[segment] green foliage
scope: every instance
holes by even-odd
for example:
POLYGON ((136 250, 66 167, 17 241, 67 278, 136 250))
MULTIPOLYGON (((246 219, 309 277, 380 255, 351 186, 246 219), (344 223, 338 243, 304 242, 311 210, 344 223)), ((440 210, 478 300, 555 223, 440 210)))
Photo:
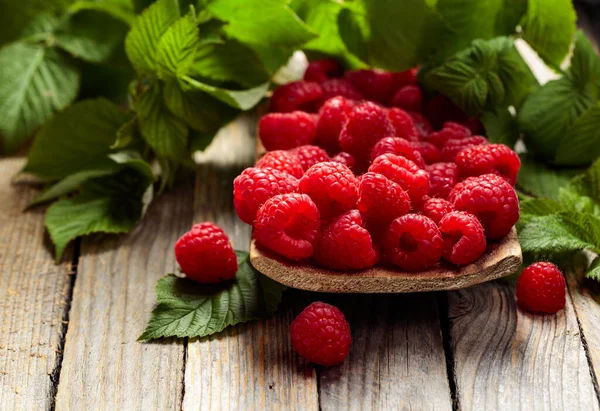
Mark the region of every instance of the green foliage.
POLYGON ((538 197, 544 197, 552 199, 558 199, 560 188, 566 186, 572 178, 580 172, 580 170, 572 170, 568 169, 564 170, 549 167, 528 157, 522 157, 522 162, 518 177, 517 187, 526 193, 538 197))

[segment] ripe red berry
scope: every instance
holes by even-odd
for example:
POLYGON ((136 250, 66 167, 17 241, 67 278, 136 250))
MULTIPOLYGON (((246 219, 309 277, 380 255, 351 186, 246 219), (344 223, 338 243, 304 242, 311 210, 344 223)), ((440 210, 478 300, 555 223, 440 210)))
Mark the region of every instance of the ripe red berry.
POLYGON ((319 115, 316 130, 316 139, 317 143, 332 155, 340 151, 341 149, 339 138, 342 130, 348 119, 348 117, 355 105, 352 101, 342 97, 335 97, 325 102, 319 111, 319 115))
POLYGON ((468 117, 463 111, 448 98, 445 96, 438 94, 433 97, 427 105, 425 112, 426 116, 436 129, 441 128, 444 123, 449 121, 453 122, 462 123, 466 121, 468 117))
POLYGON ((388 103, 395 90, 393 74, 389 72, 374 69, 372 70, 364 70, 349 71, 345 73, 344 77, 349 80, 360 93, 368 99, 381 103, 388 103))
POLYGON ((460 265, 470 264, 479 258, 486 251, 486 241, 483 227, 479 221, 474 215, 467 213, 458 211, 454 211, 447 214, 442 218, 438 225, 443 237, 444 243, 443 258, 453 264, 460 265))
POLYGON ((270 168, 246 168, 234 181, 234 206, 237 214, 242 221, 248 224, 253 224, 259 207, 270 198, 276 195, 297 192, 298 188, 298 179, 284 172, 270 168))
POLYGON ((413 85, 417 85, 417 73, 418 71, 416 67, 400 72, 392 72, 393 82, 393 89, 398 90, 404 86, 413 85))
POLYGON ((409 212, 411 205, 409 196, 402 187, 380 174, 368 172, 362 176, 359 186, 359 195, 357 207, 366 218, 370 226, 376 227, 387 227, 392 220, 409 212))
POLYGON ((469 137, 465 137, 461 139, 451 139, 446 141, 441 152, 442 161, 447 162, 454 162, 458 153, 467 148, 477 145, 481 145, 488 144, 488 140, 482 136, 471 136, 469 137))
POLYGON ((320 216, 319 211, 309 196, 303 194, 292 193, 275 196, 266 201, 258 210, 254 226, 254 235, 257 242, 262 246, 292 260, 299 260, 311 257, 314 251, 314 247, 318 241, 320 233, 320 216))
POLYGON ((409 141, 420 141, 420 132, 413 119, 412 116, 405 111, 396 107, 394 107, 388 110, 388 117, 394 129, 394 136, 403 138, 409 141))
POLYGON ((337 217, 323 229, 321 238, 315 250, 313 258, 321 265, 327 268, 338 270, 359 270, 371 267, 377 263, 379 257, 377 252, 374 248, 370 233, 365 227, 366 224, 358 210, 350 210, 337 217))
POLYGON ((301 111, 296 111, 289 113, 270 113, 262 117, 259 123, 259 136, 264 147, 269 151, 291 149, 303 145, 312 144, 316 137, 316 120, 315 116, 301 111))
POLYGON ((207 222, 194 225, 192 229, 179 238, 174 247, 176 259, 182 270, 188 278, 204 284, 216 283, 234 278, 238 268, 236 256, 227 236, 221 228, 212 223, 207 222))
POLYGON ((401 108, 405 110, 412 111, 421 111, 422 99, 422 92, 420 88, 416 85, 408 85, 401 88, 396 92, 392 98, 391 103, 392 106, 401 108))
POLYGON ((394 137, 385 137, 378 142, 373 148, 371 152, 371 159, 372 161, 381 155, 390 153, 395 155, 404 157, 412 161, 420 168, 425 169, 425 163, 421 155, 412 143, 402 138, 394 137))
POLYGON ((321 59, 309 63, 303 78, 305 81, 312 82, 322 83, 332 77, 336 77, 341 76, 343 72, 343 68, 340 63, 335 60, 331 59, 321 59))
POLYGON ((295 148, 291 151, 298 159, 304 171, 308 170, 312 165, 322 162, 330 161, 328 154, 321 148, 317 146, 311 145, 306 145, 295 148))
POLYGON ((565 282, 564 276, 558 268, 554 264, 547 262, 537 262, 524 269, 518 279, 516 289, 517 303, 522 309, 533 312, 537 312, 553 314, 563 309, 566 301, 565 282))
POLYGON ((284 172, 297 178, 301 178, 304 173, 299 159, 293 154, 287 151, 279 150, 267 152, 263 157, 258 160, 255 166, 257 168, 272 168, 284 172))
POLYGON ((424 202, 420 207, 420 212, 424 215, 430 218, 438 225, 443 217, 449 213, 454 211, 454 207, 453 204, 446 200, 439 198, 427 198, 424 202))
POLYGON ((494 174, 486 174, 476 177, 471 177, 457 184, 451 192, 449 198, 457 210, 474 214, 482 224, 487 238, 492 239, 499 239, 507 234, 519 219, 519 205, 516 193, 512 186, 503 178, 494 174))
POLYGON ((435 132, 430 133, 426 138, 426 141, 430 142, 440 149, 442 149, 448 140, 455 139, 462 139, 470 136, 471 134, 470 130, 460 124, 451 122, 445 122, 442 130, 435 132))
POLYGON ((321 86, 317 82, 297 81, 280 86, 275 89, 271 98, 271 111, 276 112, 291 112, 299 110, 304 111, 313 111, 314 107, 321 101, 323 95, 321 86))
POLYGON ((333 157, 332 157, 331 161, 337 162, 345 165, 352 170, 355 164, 355 160, 353 156, 351 154, 344 152, 340 152, 333 157))
POLYGON ((368 171, 381 174, 400 185, 403 189, 407 191, 412 200, 425 196, 429 190, 429 176, 427 172, 419 167, 413 162, 403 157, 397 156, 393 154, 385 154, 376 158, 373 162, 368 171))
POLYGON ((417 112, 409 112, 408 114, 410 115, 418 131, 421 138, 424 138, 435 130, 433 128, 428 120, 424 118, 422 114, 417 112))
POLYGON ((506 145, 500 144, 483 145, 471 146, 461 151, 456 157, 456 163, 458 167, 459 175, 463 178, 491 173, 499 175, 505 178, 510 184, 514 186, 516 182, 521 163, 518 155, 506 145))
POLYGON ((423 142, 411 142, 412 146, 418 151, 426 164, 433 164, 441 161, 441 153, 439 149, 431 143, 423 142))
POLYGON ((386 258, 392 263, 407 271, 420 271, 429 268, 439 261, 442 255, 443 248, 444 244, 441 233, 435 223, 429 218, 425 216, 416 214, 407 214, 392 221, 384 237, 383 242, 386 258))
POLYGON ((323 99, 325 100, 333 98, 339 96, 352 100, 357 100, 355 101, 363 100, 364 98, 361 93, 357 91, 355 87, 349 81, 345 79, 331 79, 326 81, 321 84, 323 91, 323 99))
POLYGON ((459 181, 458 169, 455 163, 436 163, 426 166, 426 170, 429 174, 430 189, 428 195, 432 197, 447 198, 454 187, 459 181))
POLYGON ((342 312, 334 306, 321 302, 314 302, 302 311, 291 324, 290 333, 293 349, 301 356, 310 362, 324 366, 330 366, 338 364, 344 361, 349 353, 352 340, 349 326, 342 312))

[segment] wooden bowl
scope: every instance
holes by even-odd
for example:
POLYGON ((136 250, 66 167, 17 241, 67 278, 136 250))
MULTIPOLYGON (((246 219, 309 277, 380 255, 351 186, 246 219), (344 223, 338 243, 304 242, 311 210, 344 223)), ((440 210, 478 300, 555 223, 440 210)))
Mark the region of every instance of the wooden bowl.
POLYGON ((522 255, 515 228, 506 236, 498 242, 489 243, 485 254, 472 264, 458 268, 447 263, 433 269, 417 273, 408 273, 391 267, 377 266, 370 269, 354 272, 342 272, 325 269, 303 262, 293 262, 260 247, 252 240, 250 251, 250 261, 257 270, 276 281, 289 287, 309 291, 336 293, 400 293, 421 292, 458 289, 504 277, 514 273, 522 263, 522 255))

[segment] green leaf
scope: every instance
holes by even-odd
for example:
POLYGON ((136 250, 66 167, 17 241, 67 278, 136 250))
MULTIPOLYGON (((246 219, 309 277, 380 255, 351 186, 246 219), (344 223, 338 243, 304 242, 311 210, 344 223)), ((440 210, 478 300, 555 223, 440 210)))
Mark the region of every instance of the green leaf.
POLYGON ((576 28, 576 14, 571 0, 529 0, 528 5, 527 12, 521 23, 523 34, 523 39, 528 42, 543 60, 549 65, 553 67, 559 67, 562 61, 568 53, 576 28))
POLYGON ((30 24, 32 20, 42 13, 46 14, 61 15, 64 11, 73 0, 26 0, 22 1, 10 0, 2 0, 0 3, 0 45, 13 41, 22 36, 23 28, 30 24))
POLYGON ((559 202, 555 200, 544 198, 537 198, 525 201, 520 203, 521 214, 528 214, 534 216, 545 216, 559 213, 563 211, 566 211, 564 206, 559 202))
POLYGON ((25 27, 20 35, 20 39, 30 42, 43 41, 47 41, 52 36, 54 32, 60 25, 62 19, 58 18, 56 14, 48 12, 42 12, 31 19, 28 25, 25 27))
POLYGON ((370 30, 363 2, 344 2, 342 10, 338 13, 337 24, 340 37, 351 54, 356 55, 362 62, 369 62, 369 50, 367 40, 370 36, 370 30))
POLYGON ((177 0, 159 0, 146 9, 137 19, 127 36, 125 42, 125 50, 133 66, 139 71, 145 73, 153 73, 156 69, 157 48, 160 40, 163 35, 169 28, 180 16, 179 5, 177 0))
POLYGON ((116 137, 117 130, 129 119, 130 114, 121 111, 118 106, 104 99, 86 100, 74 104, 58 114, 45 124, 38 134, 30 150, 24 171, 34 174, 47 181, 61 180, 70 175, 84 170, 101 169, 114 164, 107 156, 116 137))
POLYGON ((29 137, 34 130, 52 116, 54 111, 62 109, 71 103, 76 97, 80 80, 79 72, 53 49, 39 45, 21 43, 17 42, 0 49, 0 114, 0 134, 3 138, 3 146, 6 151, 14 151, 29 137))
POLYGON ((195 12, 193 8, 186 15, 175 22, 165 33, 161 38, 158 44, 158 48, 156 57, 160 76, 168 76, 181 77, 187 74, 195 59, 196 52, 200 44, 200 41, 195 12))
POLYGON ((597 103, 588 109, 578 118, 573 123, 562 138, 556 150, 555 164, 571 166, 583 166, 589 164, 600 156, 600 105, 597 103))
POLYGON ((234 90, 230 90, 213 86, 203 83, 188 76, 184 76, 182 79, 185 85, 186 83, 189 89, 193 89, 204 92, 212 96, 234 108, 242 110, 247 110, 255 106, 264 96, 269 87, 269 82, 265 83, 251 89, 238 91, 234 90))
POLYGON ((482 122, 486 131, 486 136, 491 143, 504 144, 513 148, 520 135, 518 127, 518 123, 516 117, 512 115, 506 107, 495 111, 485 111, 480 119, 482 122))
POLYGON ((122 21, 130 26, 132 26, 135 22, 136 16, 133 9, 132 4, 129 0, 106 0, 102 1, 84 0, 79 0, 70 6, 69 10, 72 12, 77 12, 83 10, 92 10, 102 12, 122 21))
POLYGON ((586 273, 586 278, 589 278, 598 281, 600 281, 600 255, 593 260, 586 273))
POLYGON ((559 196, 560 201, 569 209, 592 214, 600 217, 600 160, 597 160, 586 172, 573 178, 565 188, 561 189, 559 196))
POLYGON ((552 169, 542 163, 533 160, 528 158, 522 158, 521 168, 518 175, 517 187, 529 194, 539 197, 543 197, 558 200, 560 188, 566 186, 574 176, 580 172, 580 170, 564 170, 552 169))
POLYGON ((159 280, 156 287, 157 305, 154 309, 146 329, 138 340, 147 340, 165 337, 203 337, 217 333, 230 326, 275 314, 281 299, 282 294, 286 287, 264 277, 250 265, 248 252, 236 251, 238 262, 238 271, 233 281, 215 285, 202 285, 189 279, 170 274, 159 280))
POLYGON ((600 60, 591 42, 580 29, 576 34, 574 44, 574 49, 567 75, 572 81, 575 86, 579 88, 584 88, 589 87, 593 89, 593 94, 597 99, 598 95, 598 89, 600 85, 600 60))

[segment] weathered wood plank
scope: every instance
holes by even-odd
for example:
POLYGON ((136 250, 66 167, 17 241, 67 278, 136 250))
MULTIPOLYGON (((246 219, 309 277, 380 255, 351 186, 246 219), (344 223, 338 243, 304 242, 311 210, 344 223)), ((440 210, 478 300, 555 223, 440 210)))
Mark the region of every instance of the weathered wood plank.
MULTIPOLYGON (((59 362, 63 333, 63 317, 68 296, 71 268, 70 263, 55 265, 52 252, 49 248, 44 236, 43 209, 38 209, 23 213, 24 208, 37 192, 33 187, 22 185, 11 185, 11 180, 24 164, 23 158, 5 158, 0 160, 0 319, 2 325, 0 331, 0 408, 29 410, 49 408, 54 400, 54 374, 59 362)), ((71 256, 66 256, 65 260, 70 261, 71 256)))
POLYGON ((191 182, 158 198, 150 207, 143 221, 127 236, 108 236, 101 241, 83 239, 77 277, 74 290, 57 398, 57 410, 107 409, 128 410, 179 409, 182 397, 184 358, 184 340, 141 343, 135 340, 143 331, 155 301, 154 287, 158 278, 177 269, 172 246, 178 237, 189 228, 192 218, 193 197, 191 182))
POLYGON ((431 409, 442 410, 452 410, 452 404, 435 293, 419 294, 368 296, 346 295, 319 297, 340 308, 345 314, 350 324, 353 342, 349 357, 339 366, 322 368, 320 372, 320 405, 323 410, 340 410, 344 409, 367 410, 431 409))
POLYGON ((568 297, 565 309, 555 315, 536 315, 522 311, 516 305, 514 286, 505 282, 494 282, 449 293, 449 314, 451 345, 453 350, 458 396, 461 410, 500 409, 548 410, 599 409, 572 302, 568 297))
MULTIPOLYGON (((222 334, 188 342, 183 410, 268 409, 305 409, 318 410, 317 378, 315 370, 298 359, 292 349, 288 334, 291 321, 308 302, 306 293, 288 291, 281 308, 274 318, 241 325, 227 329, 222 334)), ((195 222, 212 221, 220 225, 228 234, 237 249, 248 250, 251 229, 236 217, 232 204, 232 180, 244 167, 253 163, 255 148, 254 138, 256 122, 253 118, 243 117, 223 130, 213 144, 202 157, 196 176, 196 193, 195 222)))

